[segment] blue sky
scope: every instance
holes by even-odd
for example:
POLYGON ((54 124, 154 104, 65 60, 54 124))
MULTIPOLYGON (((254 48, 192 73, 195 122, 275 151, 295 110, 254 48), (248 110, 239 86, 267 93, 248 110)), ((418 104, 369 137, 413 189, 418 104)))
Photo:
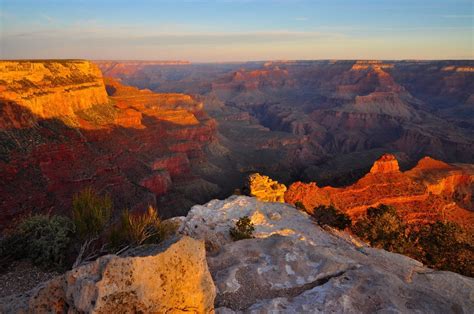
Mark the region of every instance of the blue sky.
POLYGON ((0 58, 71 58, 104 59, 188 60, 196 62, 289 59, 474 59, 474 0, 311 0, 154 0, 94 0, 0 0, 0 58))

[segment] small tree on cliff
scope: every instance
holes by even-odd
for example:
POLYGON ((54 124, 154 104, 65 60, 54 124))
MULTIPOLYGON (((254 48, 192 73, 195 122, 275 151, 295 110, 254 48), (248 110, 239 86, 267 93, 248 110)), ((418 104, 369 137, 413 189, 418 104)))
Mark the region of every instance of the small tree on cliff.
POLYGON ((327 225, 342 230, 351 226, 352 222, 349 216, 332 205, 327 206, 321 205, 313 209, 312 216, 316 221, 319 225, 327 225))
POLYGON ((245 239, 253 238, 253 232, 255 229, 254 224, 253 224, 248 216, 243 216, 236 222, 235 227, 231 227, 229 231, 230 235, 234 241, 245 239))
POLYGON ((296 201, 295 204, 294 204, 297 209, 304 211, 306 211, 306 208, 303 202, 301 201, 296 201))
POLYGON ((474 248, 469 242, 469 236, 466 231, 454 222, 445 222, 437 221, 436 223, 424 226, 415 235, 419 244, 423 251, 422 256, 415 256, 425 264, 431 267, 443 270, 455 271, 467 276, 474 276, 474 266, 472 262, 474 258, 474 248))
POLYGON ((67 217, 56 215, 35 214, 27 217, 22 220, 11 230, 0 239, 0 268, 10 265, 12 261, 26 258, 36 265, 49 269, 53 268, 61 270, 68 265, 67 260, 70 245, 73 240, 75 228, 73 222, 67 217))
POLYGON ((368 207, 366 216, 357 222, 352 229, 355 234, 375 247, 399 253, 403 253, 408 243, 408 239, 405 235, 406 226, 398 215, 393 207, 381 204, 377 207, 368 207))

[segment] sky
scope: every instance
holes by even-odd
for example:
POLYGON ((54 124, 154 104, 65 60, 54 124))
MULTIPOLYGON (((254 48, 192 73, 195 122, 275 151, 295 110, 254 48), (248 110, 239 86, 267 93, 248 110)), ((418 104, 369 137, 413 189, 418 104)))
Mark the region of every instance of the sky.
POLYGON ((25 0, 0 0, 0 59, 63 58, 134 60, 187 60, 193 62, 213 62, 271 60, 336 59, 474 59, 474 0, 245 0, 25 0))

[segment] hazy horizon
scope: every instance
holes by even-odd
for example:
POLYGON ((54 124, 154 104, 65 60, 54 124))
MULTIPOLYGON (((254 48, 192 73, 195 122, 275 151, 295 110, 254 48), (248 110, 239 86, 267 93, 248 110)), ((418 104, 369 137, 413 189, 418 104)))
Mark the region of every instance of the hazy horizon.
POLYGON ((473 2, 462 0, 402 0, 397 2, 384 0, 339 1, 275 0, 211 0, 178 1, 160 0, 156 1, 138 0, 133 2, 104 0, 100 1, 80 0, 63 1, 3 0, 0 6, 0 59, 78 59, 101 60, 183 60, 195 63, 264 61, 279 60, 351 60, 365 59, 388 60, 474 60, 473 2))

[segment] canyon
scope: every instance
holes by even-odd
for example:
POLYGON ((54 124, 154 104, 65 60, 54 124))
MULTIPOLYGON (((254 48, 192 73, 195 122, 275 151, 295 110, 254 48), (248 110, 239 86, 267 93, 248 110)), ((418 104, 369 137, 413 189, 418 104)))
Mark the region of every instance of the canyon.
MULTIPOLYGON (((364 214, 365 208, 385 203, 396 206, 409 222, 430 222, 447 219, 472 228, 473 190, 472 164, 474 160, 474 128, 471 103, 474 90, 473 61, 296 61, 252 62, 230 65, 167 65, 131 68, 126 72, 114 72, 110 74, 130 84, 162 91, 173 89, 198 94, 203 100, 205 110, 217 121, 219 144, 226 147, 232 161, 225 166, 246 174, 259 172, 287 185, 286 200, 293 204, 300 200, 310 210, 316 206, 333 204, 356 218, 364 214), (378 170, 381 161, 371 164, 381 156, 392 159, 394 171, 378 170), (206 78, 196 83, 199 74, 206 78)), ((245 180, 236 176, 235 187, 245 180)), ((107 73, 107 69, 99 63, 100 67, 107 73)))
POLYGON ((428 156, 447 162, 474 163, 474 132, 472 99, 474 91, 473 61, 369 61, 322 60, 318 61, 281 61, 222 64, 152 65, 128 66, 126 71, 111 70, 101 62, 97 63, 104 73, 118 78, 127 84, 160 92, 176 91, 198 95, 203 102, 205 111, 218 122, 217 130, 222 139, 220 143, 233 153, 235 168, 263 173, 286 184, 299 180, 341 185, 355 182, 369 170, 373 161, 385 153, 396 154, 403 169, 414 166, 419 159, 428 156), (243 136, 250 145, 244 145, 240 140, 243 136), (246 159, 242 152, 253 157, 246 159))
MULTIPOLYGON (((0 99, 1 105, 0 123, 1 225, 30 212, 69 212, 73 195, 87 186, 111 195, 117 207, 141 211, 149 205, 157 206, 163 218, 185 214, 193 204, 205 202, 215 197, 225 197, 242 187, 247 176, 257 171, 287 185, 297 181, 317 182, 319 186, 332 185, 337 192, 338 187, 368 185, 370 180, 382 182, 396 176, 401 196, 414 200, 404 210, 422 211, 433 204, 437 212, 460 212, 459 208, 472 210, 472 177, 452 174, 469 168, 474 159, 472 108, 474 74, 471 61, 283 61, 218 64, 193 64, 183 61, 125 61, 36 60, 34 61, 1 61, 0 99), (417 182, 426 174, 415 164, 425 155, 453 165, 433 173, 439 185, 454 185, 456 191, 437 193, 442 187, 428 187, 417 182), (387 153, 393 154, 404 171, 395 175, 367 175, 376 159, 387 153), (454 201, 453 206, 439 199, 444 197, 454 201)), ((349 212, 362 213, 365 205, 372 206, 383 199, 370 195, 348 207, 352 201, 341 198, 339 205, 349 212)), ((297 183, 311 191, 320 187, 310 184, 297 183)), ((382 192, 385 198, 395 197, 392 190, 382 192)), ((329 200, 326 196, 317 195, 314 199, 329 200)))
MULTIPOLYGON (((1 312, 39 312, 46 310, 100 313, 116 309, 147 312, 184 311, 227 313, 290 311, 349 312, 397 311, 402 312, 468 312, 474 302, 472 297, 473 279, 456 273, 430 269, 415 259, 371 247, 349 231, 319 225, 311 216, 315 207, 331 204, 349 216, 354 223, 365 216, 368 208, 389 204, 410 228, 419 228, 439 222, 455 222, 467 230, 467 239, 461 239, 468 261, 472 253, 474 217, 474 72, 473 61, 282 61, 220 64, 194 64, 183 61, 130 61, 24 60, 0 62, 0 230, 8 231, 17 221, 36 213, 71 216, 73 196, 87 187, 112 198, 114 211, 107 224, 116 224, 124 208, 130 210, 129 221, 138 221, 150 205, 158 210, 161 227, 171 222, 176 228, 154 244, 124 246, 121 250, 96 253, 96 257, 28 291, 23 289, 20 294, 1 295, 1 312), (244 218, 248 219, 254 234, 235 242, 229 231, 244 218)), ((111 235, 117 226, 108 225, 103 234, 111 235)))
POLYGON ((72 196, 76 193, 89 186, 102 193, 111 195, 118 209, 143 210, 149 205, 162 204, 160 213, 164 216, 174 216, 181 209, 183 213, 198 200, 205 200, 218 190, 216 186, 191 173, 191 168, 204 158, 204 148, 215 138, 215 121, 204 112, 200 101, 188 95, 178 94, 156 94, 150 91, 125 86, 111 79, 104 80, 100 71, 95 65, 87 61, 62 60, 58 61, 7 61, 0 63, 1 73, 7 73, 0 82, 1 115, 0 138, 2 145, 0 156, 0 192, 1 198, 0 225, 7 226, 13 219, 32 213, 70 213, 72 196), (167 212, 168 207, 174 211, 167 212))

